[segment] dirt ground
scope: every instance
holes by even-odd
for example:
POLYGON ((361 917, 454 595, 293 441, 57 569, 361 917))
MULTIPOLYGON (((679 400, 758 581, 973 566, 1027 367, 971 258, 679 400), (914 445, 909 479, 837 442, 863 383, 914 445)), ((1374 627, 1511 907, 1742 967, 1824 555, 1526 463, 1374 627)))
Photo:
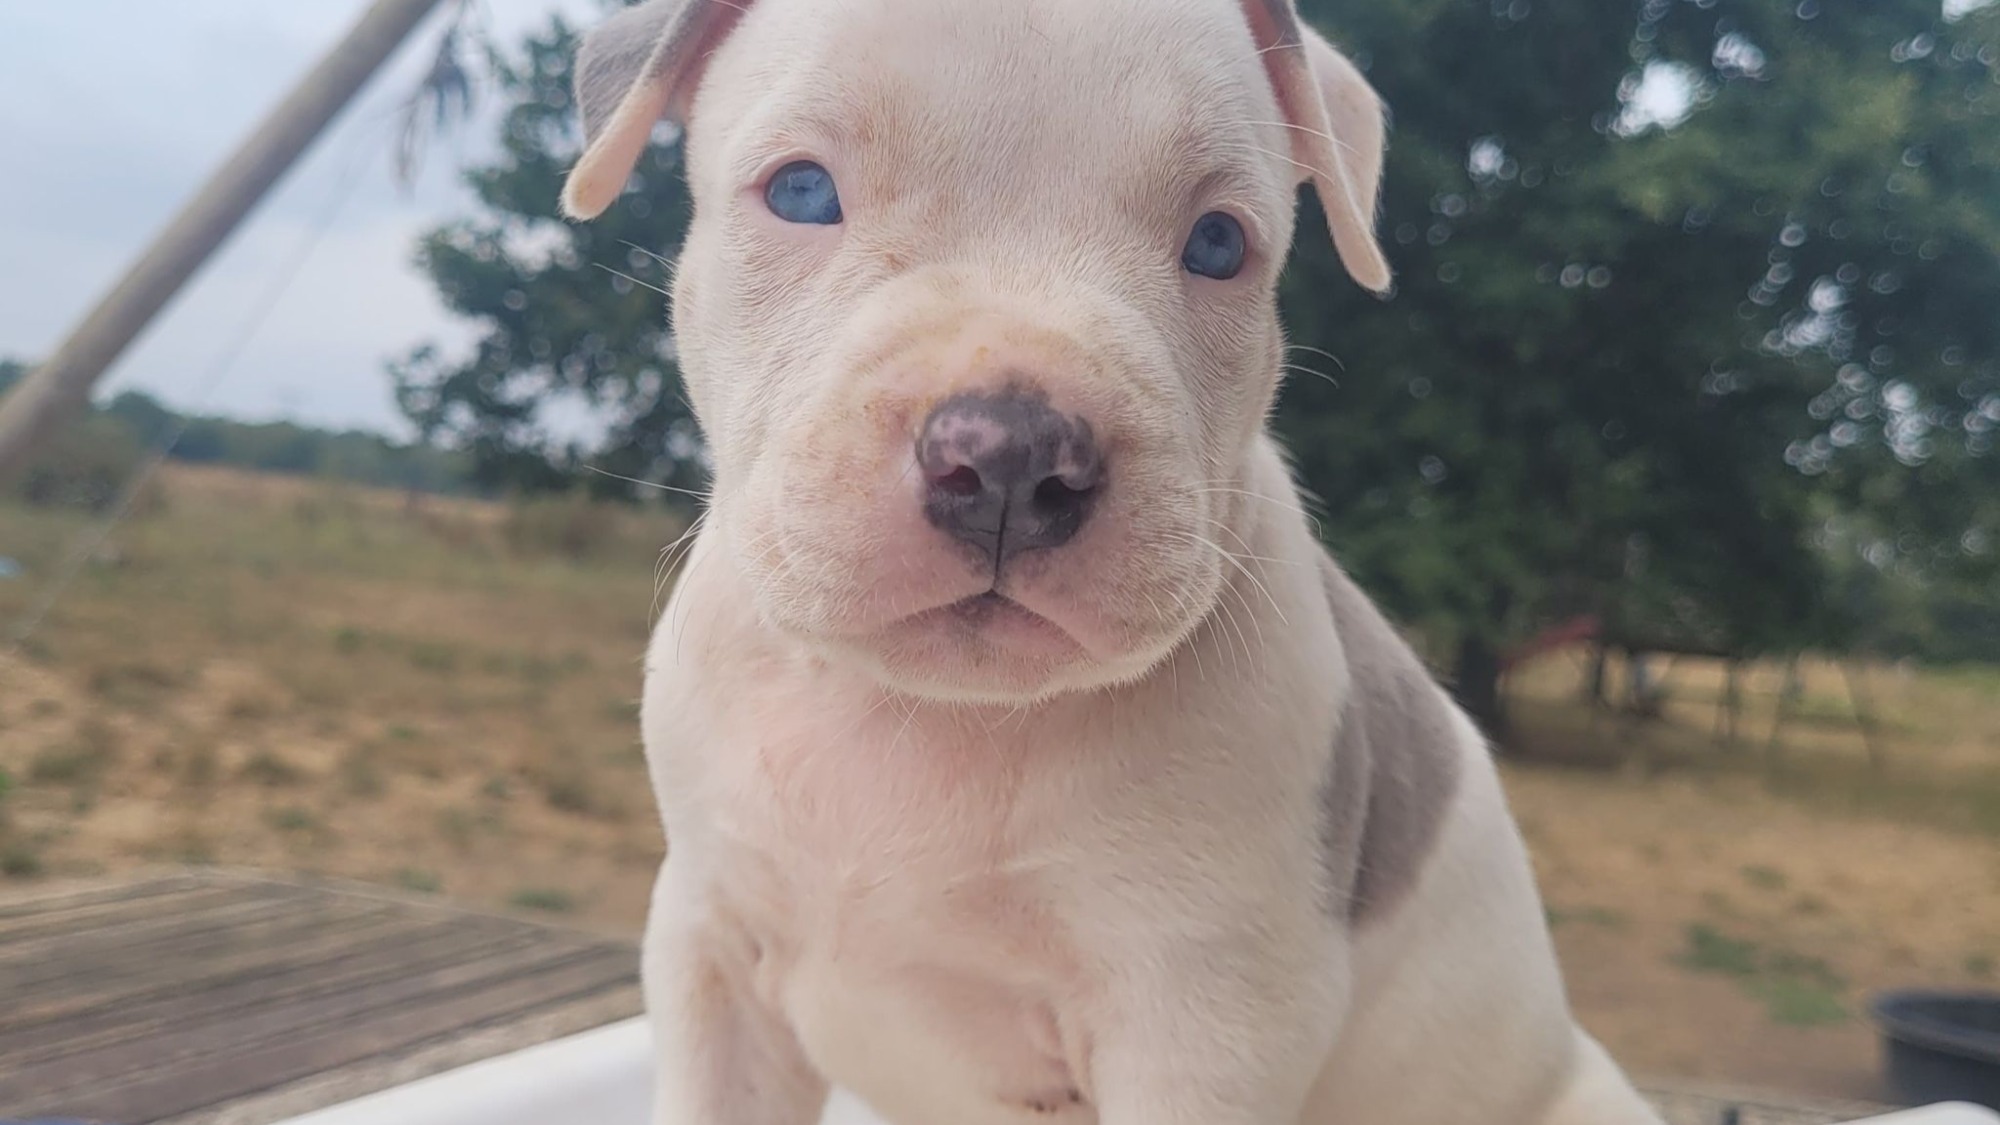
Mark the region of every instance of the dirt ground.
POLYGON ((1532 847, 1575 1007, 1584 1023, 1633 1070, 1647 1074, 1734 1082, 1823 1096, 1880 1097, 1876 1044, 1863 1009, 1870 993, 1893 987, 1986 984, 2000 943, 2000 857, 1990 843, 1910 824, 1835 821, 1769 800, 1756 791, 1670 780, 1645 783, 1518 769, 1508 771, 1509 790, 1532 847))
MULTIPOLYGON (((158 509, 118 532, 19 652, 0 656, 0 880, 43 880, 168 864, 217 862, 354 877, 621 930, 637 928, 661 845, 637 748, 634 703, 661 548, 681 527, 671 512, 632 514, 561 501, 513 508, 176 468, 158 509)), ((1738 743, 1723 747, 1712 736, 1722 670, 1692 662, 1668 669, 1665 718, 1644 723, 1579 704, 1580 661, 1556 655, 1510 683, 1523 754, 1502 763, 1509 792, 1537 865, 1574 1003, 1583 1021, 1637 1073, 1734 1082, 1811 1095, 1880 1095, 1867 1000, 1881 988, 1989 983, 2000 960, 2000 670, 1867 669, 1861 685, 1878 723, 1872 763, 1839 668, 1813 663, 1779 740, 1769 739, 1782 670, 1753 668, 1738 743)), ((0 553, 22 560, 27 577, 0 583, 0 629, 29 606, 85 524, 81 517, 0 506, 0 553)))

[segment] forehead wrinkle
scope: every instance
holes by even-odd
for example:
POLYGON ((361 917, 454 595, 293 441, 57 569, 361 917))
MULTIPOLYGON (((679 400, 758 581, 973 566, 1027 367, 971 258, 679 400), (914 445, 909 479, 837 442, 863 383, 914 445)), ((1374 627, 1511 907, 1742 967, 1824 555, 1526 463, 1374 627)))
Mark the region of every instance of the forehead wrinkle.
MULTIPOLYGON (((777 67, 766 53, 744 70, 760 82, 739 116, 728 159, 740 185, 789 151, 828 162, 856 223, 872 226, 907 252, 934 241, 947 224, 955 240, 1035 237, 1017 228, 1091 223, 1091 242, 1130 241, 1133 254, 1177 255, 1187 224, 1203 211, 1226 207, 1239 215, 1259 245, 1270 246, 1289 215, 1292 200, 1276 103, 1246 24, 1225 35, 1222 20, 1243 24, 1234 0, 1166 6, 1106 0, 1080 5, 1012 0, 814 0, 844 5, 837 19, 820 10, 821 34, 795 37, 780 23, 767 47, 797 48, 777 67), (1118 216, 1120 231, 1091 221, 1090 216, 1118 216)), ((770 16, 810 17, 781 1, 770 4, 770 16)))

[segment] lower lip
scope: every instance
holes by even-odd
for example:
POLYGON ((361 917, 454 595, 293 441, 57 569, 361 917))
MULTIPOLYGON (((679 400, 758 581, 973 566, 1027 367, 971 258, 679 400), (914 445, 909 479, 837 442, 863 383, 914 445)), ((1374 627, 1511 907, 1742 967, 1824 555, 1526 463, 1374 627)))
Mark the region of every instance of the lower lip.
POLYGON ((921 614, 912 623, 941 629, 950 633, 977 638, 1002 649, 1021 652, 1046 651, 1074 652, 1077 646, 1069 635, 1045 618, 998 594, 988 592, 921 614))

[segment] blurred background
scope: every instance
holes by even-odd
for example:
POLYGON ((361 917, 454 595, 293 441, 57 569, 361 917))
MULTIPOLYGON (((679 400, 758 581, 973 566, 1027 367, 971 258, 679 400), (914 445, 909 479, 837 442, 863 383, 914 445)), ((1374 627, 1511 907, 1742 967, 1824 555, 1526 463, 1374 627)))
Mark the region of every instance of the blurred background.
MULTIPOLYGON (((1980 988, 2000 979, 2000 155, 2000 4, 1952 0, 1304 0, 1304 13, 1358 59, 1393 111, 1381 227, 1399 283, 1386 301, 1356 291, 1308 214, 1282 289, 1294 364, 1275 424, 1292 448, 1326 539, 1494 737, 1581 1017, 1634 1071, 1849 1098, 1882 1091, 1869 998, 1890 987, 1980 988)), ((340 876, 469 904, 635 933, 662 847, 636 738, 637 661, 705 477, 661 296, 689 212, 673 137, 663 135, 621 205, 589 227, 556 218, 559 178, 580 148, 567 91, 576 34, 612 5, 591 0, 441 2, 62 426, 0 482, 0 890, 199 864, 340 876)), ((0 27, 0 396, 43 360, 230 153, 367 8, 361 0, 12 1, 0 27)))

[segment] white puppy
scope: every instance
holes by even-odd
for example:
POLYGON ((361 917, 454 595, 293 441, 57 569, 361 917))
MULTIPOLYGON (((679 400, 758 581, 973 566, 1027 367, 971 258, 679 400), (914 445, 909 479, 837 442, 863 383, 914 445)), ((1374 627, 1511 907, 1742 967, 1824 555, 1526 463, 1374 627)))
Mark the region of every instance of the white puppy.
POLYGON ((1042 1120, 1110 1125, 1636 1125, 1657 1120, 1569 1014, 1530 870, 1481 739, 1379 614, 1320 550, 1266 424, 1284 356, 1273 288, 1293 234, 1295 186, 1312 181, 1354 279, 1380 291, 1390 278, 1372 229, 1384 134, 1378 101, 1356 69, 1277 0, 651 0, 594 32, 577 65, 588 146, 565 192, 570 213, 588 219, 614 203, 660 121, 683 123, 695 216, 673 287, 674 320, 687 387, 715 457, 713 504, 649 654, 643 721, 653 782, 671 838, 643 948, 660 1068, 659 1125, 811 1125, 836 1083, 898 1125, 1005 1125, 1042 1120))

